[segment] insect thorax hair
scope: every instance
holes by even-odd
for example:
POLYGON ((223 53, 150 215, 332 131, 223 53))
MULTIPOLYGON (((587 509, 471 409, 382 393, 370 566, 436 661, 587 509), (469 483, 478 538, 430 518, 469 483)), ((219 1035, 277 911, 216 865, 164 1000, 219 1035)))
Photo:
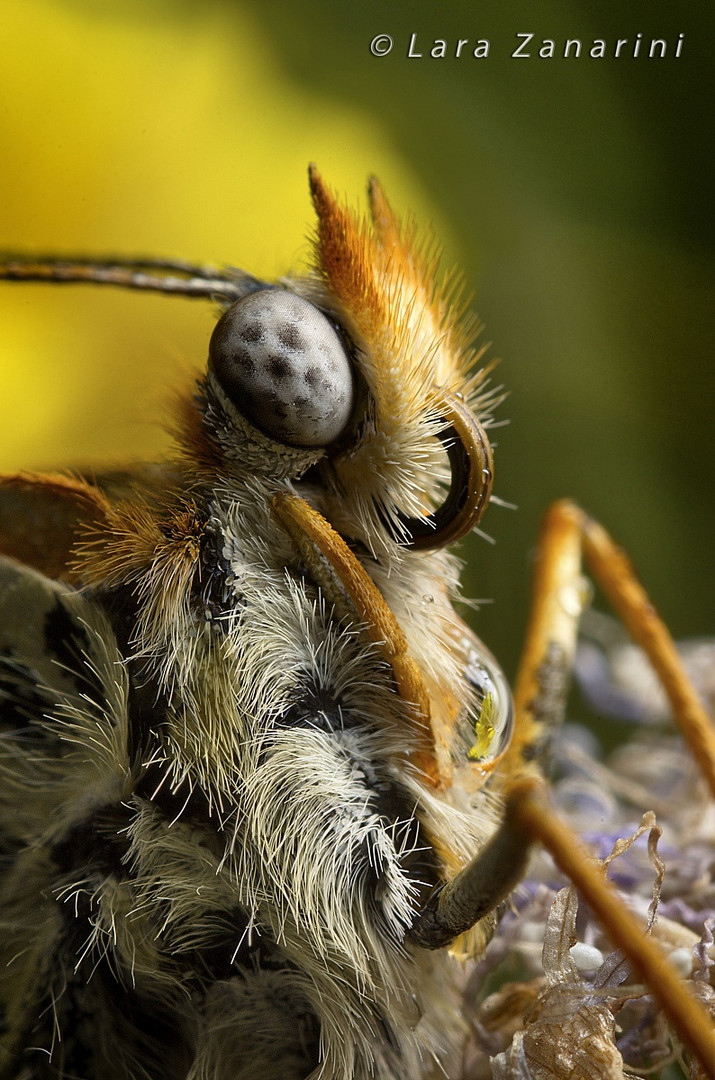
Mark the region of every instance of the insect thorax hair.
MULTIPOLYGON (((81 597, 41 579, 29 591, 38 603, 62 612, 76 640, 72 655, 59 659, 45 641, 43 734, 8 741, 2 833, 29 838, 29 848, 5 887, 9 949, 55 950, 66 929, 55 913, 29 919, 30 899, 40 885, 86 926, 78 956, 68 949, 64 968, 46 972, 58 1030, 71 1052, 62 1017, 78 994, 87 1010, 98 1009, 105 967, 133 999, 185 1032, 195 1077, 230 1076, 243 1061, 241 1076, 261 1078, 306 1075, 312 1059, 318 1077, 422 1076, 431 1056, 448 1050, 458 1022, 447 991, 448 956, 408 948, 404 934, 427 891, 440 877, 434 849, 472 852, 478 839, 472 805, 428 793, 406 763, 406 704, 394 692, 389 671, 357 620, 334 610, 305 573, 269 509, 270 485, 256 477, 227 483, 206 503, 191 490, 197 542, 173 540, 166 519, 160 527, 167 541, 144 566, 81 597), (12 795, 19 782, 26 789, 20 822, 12 795), (109 848, 101 840, 117 816, 121 823, 109 848), (55 747, 49 758, 45 734, 51 728, 55 747), (118 649, 123 624, 131 628, 118 649)), ((454 672, 444 633, 450 612, 438 596, 425 603, 431 577, 442 580, 451 567, 435 554, 380 580, 389 603, 401 613, 417 653, 429 656, 431 670, 454 672)), ((162 1053, 149 1036, 123 1033, 121 1054, 109 1030, 96 1040, 93 1076, 115 1075, 113 1062, 126 1059, 127 1075, 153 1075, 150 1062, 162 1053)))

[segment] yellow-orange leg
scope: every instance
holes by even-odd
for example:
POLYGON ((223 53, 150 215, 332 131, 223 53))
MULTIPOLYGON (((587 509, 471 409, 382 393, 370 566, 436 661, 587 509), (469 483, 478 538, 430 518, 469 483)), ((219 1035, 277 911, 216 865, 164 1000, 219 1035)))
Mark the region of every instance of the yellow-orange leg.
POLYGON ((462 872, 432 895, 416 920, 410 935, 415 942, 431 949, 443 946, 481 917, 515 886, 533 843, 540 842, 580 890, 601 921, 612 942, 623 951, 659 1003, 678 1035, 700 1062, 707 1076, 715 1079, 715 1029, 709 1015, 689 987, 671 967, 664 952, 646 934, 591 859, 577 836, 556 814, 549 802, 540 767, 555 729, 562 718, 582 607, 588 591, 582 575, 582 561, 586 562, 632 634, 646 652, 664 684, 685 737, 710 780, 715 773, 715 747, 710 722, 690 686, 670 636, 639 585, 626 558, 601 527, 570 502, 558 502, 546 514, 538 549, 531 615, 515 690, 515 737, 495 776, 506 800, 503 821, 492 839, 462 872))
POLYGON ((667 693, 683 736, 695 755, 711 788, 715 792, 715 740, 711 723, 690 684, 669 634, 638 582, 627 559, 602 528, 571 502, 560 502, 551 507, 544 522, 537 559, 532 610, 524 652, 515 689, 516 737, 499 771, 507 806, 501 832, 521 836, 524 847, 535 840, 547 849, 563 872, 578 886, 614 944, 623 951, 658 1002, 674 1029, 700 1062, 707 1076, 715 1079, 715 1027, 707 1012, 669 963, 665 955, 630 914, 571 829, 559 819, 547 800, 546 787, 534 766, 543 742, 550 736, 556 697, 550 684, 559 681, 573 654, 577 630, 582 557, 637 643, 645 650, 667 693))
POLYGON ((552 693, 551 683, 559 680, 561 669, 570 670, 577 633, 580 610, 579 593, 583 592, 581 569, 582 558, 636 642, 644 649, 665 689, 683 737, 691 749, 715 796, 715 733, 711 722, 690 683, 671 637, 637 579, 627 557, 598 523, 569 501, 559 501, 550 508, 544 520, 535 569, 532 610, 514 694, 517 721, 514 740, 499 769, 506 787, 511 777, 531 770, 531 764, 547 734, 552 719, 550 697, 558 709, 558 695, 552 693))

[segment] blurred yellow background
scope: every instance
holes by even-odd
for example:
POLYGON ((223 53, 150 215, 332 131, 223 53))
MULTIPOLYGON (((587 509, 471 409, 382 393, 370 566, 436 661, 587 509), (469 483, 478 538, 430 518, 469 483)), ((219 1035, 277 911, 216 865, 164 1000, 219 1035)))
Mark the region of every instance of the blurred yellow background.
MULTIPOLYGON (((445 262, 462 266, 511 395, 501 412, 511 423, 498 431, 496 493, 519 506, 518 513, 494 507, 484 523, 497 545, 475 539, 462 549, 471 566, 467 593, 495 600, 476 617, 476 627, 512 672, 525 617, 531 551, 540 514, 551 498, 570 494, 598 516, 630 550, 650 590, 679 635, 712 632, 713 452, 713 269, 711 51, 715 27, 707 6, 566 0, 545 5, 484 1, 337 4, 322 0, 248 2, 169 0, 4 0, 0 16, 0 246, 8 251, 162 255, 228 263, 268 277, 303 265, 313 224, 305 168, 314 159, 331 185, 362 206, 367 175, 379 174, 394 205, 432 228, 445 247, 445 262), (604 38, 611 53, 617 39, 665 38, 671 53, 664 59, 616 58, 513 59, 518 32, 555 40, 604 38), (453 56, 458 39, 489 39, 489 57, 453 56), (380 33, 394 38, 390 55, 372 56, 369 43, 380 33), (434 39, 446 40, 445 58, 428 57, 434 39), (672 56, 679 33, 685 34, 681 59, 672 56)), ((167 442, 159 426, 167 394, 204 361, 214 313, 203 303, 101 290, 1 285, 0 290, 0 468, 95 464, 158 453, 167 442)))

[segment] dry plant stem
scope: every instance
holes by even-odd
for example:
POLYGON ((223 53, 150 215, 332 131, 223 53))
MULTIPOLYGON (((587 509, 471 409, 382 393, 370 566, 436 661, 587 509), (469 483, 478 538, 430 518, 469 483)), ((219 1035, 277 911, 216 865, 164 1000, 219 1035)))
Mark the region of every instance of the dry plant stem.
POLYGON ((571 512, 579 515, 583 536, 584 556, 591 571, 636 643, 644 650, 656 671, 671 704, 676 721, 714 795, 715 791, 715 734, 712 723, 689 681, 671 637, 636 578, 629 560, 601 526, 575 507, 570 507, 571 512))
POLYGON ((557 816, 546 798, 544 783, 530 778, 525 778, 512 784, 508 796, 506 815, 534 841, 540 842, 550 854, 561 871, 574 883, 603 925, 612 943, 627 956, 638 976, 647 986, 682 1041, 696 1057, 710 1080, 715 1080, 715 1029, 712 1019, 685 981, 673 970, 661 948, 648 936, 614 889, 610 887, 579 839, 557 816))

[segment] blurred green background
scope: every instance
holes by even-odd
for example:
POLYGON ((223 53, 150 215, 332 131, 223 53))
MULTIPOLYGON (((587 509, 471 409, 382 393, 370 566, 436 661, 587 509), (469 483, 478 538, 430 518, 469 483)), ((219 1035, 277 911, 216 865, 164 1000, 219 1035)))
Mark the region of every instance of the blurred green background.
MULTIPOLYGON (((712 63, 715 27, 712 5, 564 0, 543 4, 484 1, 337 4, 322 0, 245 2, 156 0, 4 0, 0 15, 0 247, 10 250, 173 255, 236 264, 256 274, 276 274, 303 264, 313 223, 304 170, 314 159, 331 185, 362 207, 367 174, 379 174, 395 206, 433 229, 443 243, 446 265, 461 265, 510 396, 500 413, 510 423, 498 430, 496 492, 519 510, 492 508, 484 522, 496 545, 476 538, 462 547, 469 564, 468 595, 493 599, 475 618, 476 627, 512 675, 526 615, 531 555, 541 513, 551 499, 569 494, 601 519, 627 549, 677 636, 712 633, 713 578, 713 272, 712 63), (541 59, 532 54, 545 37, 561 52, 565 38, 605 39, 607 58, 541 59), (511 58, 518 32, 535 34, 531 59, 511 58), (372 56, 369 43, 379 34, 393 36, 389 55, 372 56), (651 37, 668 41, 665 59, 646 58, 651 37), (486 59, 469 55, 479 38, 491 42, 486 59), (445 58, 428 56, 434 39, 447 41, 445 58), (618 60, 612 56, 618 38, 629 40, 618 60), (469 39, 460 59, 453 56, 458 39, 469 39), (637 33, 643 34, 640 57, 631 55, 637 33), (679 33, 684 35, 681 58, 673 56, 679 33)), ((213 315, 205 304, 101 291, 4 286, 0 290, 0 468, 98 464, 156 452, 167 440, 154 423, 184 372, 203 363, 213 315)))

